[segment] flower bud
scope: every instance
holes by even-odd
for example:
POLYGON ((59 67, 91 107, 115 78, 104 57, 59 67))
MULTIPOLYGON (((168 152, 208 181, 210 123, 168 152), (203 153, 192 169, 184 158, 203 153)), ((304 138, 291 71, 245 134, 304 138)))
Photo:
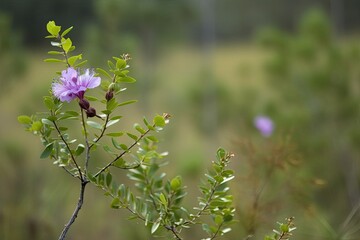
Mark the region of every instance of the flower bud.
POLYGON ((105 97, 107 101, 110 101, 113 97, 113 91, 109 90, 108 92, 107 90, 105 97))
POLYGON ((91 118, 92 117, 96 116, 96 111, 93 107, 89 107, 86 111, 87 117, 91 118))
POLYGON ((79 104, 82 109, 88 110, 90 106, 90 104, 86 99, 82 98, 81 100, 80 98, 79 104))
POLYGON ((117 83, 111 83, 108 88, 109 91, 115 91, 116 92, 120 90, 120 85, 117 83))

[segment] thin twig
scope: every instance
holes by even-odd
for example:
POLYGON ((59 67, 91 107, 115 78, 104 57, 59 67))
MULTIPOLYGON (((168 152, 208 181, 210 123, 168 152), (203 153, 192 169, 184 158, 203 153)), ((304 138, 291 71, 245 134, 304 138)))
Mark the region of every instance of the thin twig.
POLYGON ((106 117, 103 129, 102 130, 99 137, 97 138, 96 139, 89 147, 89 149, 90 151, 92 147, 103 137, 105 132, 107 128, 107 125, 109 121, 109 116, 111 115, 107 114, 106 117))
POLYGON ((115 162, 122 157, 132 149, 144 136, 150 132, 150 129, 148 129, 145 133, 141 134, 141 136, 135 141, 134 142, 127 150, 125 150, 118 156, 113 160, 110 162, 96 173, 94 176, 95 177, 96 177, 106 170, 107 169, 115 162))
POLYGON ((85 122, 83 109, 81 109, 81 116, 82 122, 84 133, 85 145, 86 143, 85 152, 85 165, 84 170, 86 176, 87 172, 90 156, 90 148, 88 139, 88 135, 86 126, 85 122))
POLYGON ((76 167, 79 173, 80 179, 83 180, 84 180, 81 170, 75 159, 74 155, 73 155, 70 147, 65 139, 61 133, 61 132, 58 127, 55 121, 52 121, 61 139, 64 143, 67 149, 68 150, 72 160, 76 167))

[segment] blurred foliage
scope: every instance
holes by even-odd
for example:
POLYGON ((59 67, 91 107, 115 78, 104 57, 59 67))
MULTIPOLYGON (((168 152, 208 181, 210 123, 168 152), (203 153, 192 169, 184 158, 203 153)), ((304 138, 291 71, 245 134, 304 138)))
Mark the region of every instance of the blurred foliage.
POLYGON ((269 29, 259 34, 259 39, 270 55, 265 66, 269 88, 273 89, 275 95, 272 99, 272 106, 271 113, 276 116, 278 125, 285 129, 292 129, 293 138, 304 156, 309 169, 315 176, 326 179, 328 186, 321 191, 317 196, 323 210, 334 209, 332 222, 336 223, 343 212, 350 211, 359 200, 359 166, 358 162, 360 146, 358 121, 360 112, 359 104, 360 96, 360 87, 359 83, 360 71, 359 44, 353 44, 343 45, 336 39, 328 18, 322 11, 312 10, 307 13, 299 23, 296 34, 292 35, 277 29, 269 29), (332 196, 338 196, 335 201, 326 201, 332 196))
POLYGON ((8 91, 12 81, 15 79, 20 79, 21 75, 25 73, 26 67, 26 58, 22 44, 22 35, 16 31, 12 31, 13 25, 12 16, 0 11, 0 83, 2 87, 0 88, 0 92, 4 92, 8 91))

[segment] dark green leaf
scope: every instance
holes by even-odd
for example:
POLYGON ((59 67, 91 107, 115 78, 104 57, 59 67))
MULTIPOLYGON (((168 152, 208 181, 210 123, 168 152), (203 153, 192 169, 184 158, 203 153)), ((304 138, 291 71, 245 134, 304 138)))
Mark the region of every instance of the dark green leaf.
POLYGON ((82 155, 80 154, 83 153, 84 149, 85 151, 85 146, 83 144, 79 144, 76 149, 74 153, 76 156, 82 155))
POLYGON ((113 208, 118 209, 120 206, 120 199, 117 197, 116 197, 112 200, 111 204, 111 208, 113 208))
POLYGON ((112 181, 112 176, 109 171, 106 176, 106 185, 109 187, 112 181))
POLYGON ((46 146, 43 152, 41 153, 40 158, 43 159, 49 157, 53 149, 53 147, 54 143, 52 143, 54 142, 50 143, 47 145, 46 146))
POLYGON ((217 150, 217 156, 219 160, 225 158, 226 155, 226 151, 224 149, 220 148, 217 150))

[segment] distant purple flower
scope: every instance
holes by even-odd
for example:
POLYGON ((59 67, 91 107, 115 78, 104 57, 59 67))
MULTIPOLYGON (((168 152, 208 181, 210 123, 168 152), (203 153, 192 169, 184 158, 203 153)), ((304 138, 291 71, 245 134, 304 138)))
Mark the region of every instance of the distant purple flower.
POLYGON ((94 77, 94 72, 87 69, 84 74, 80 75, 78 71, 73 68, 69 67, 68 69, 62 71, 61 78, 60 76, 60 81, 52 84, 52 91, 55 97, 59 98, 62 102, 66 101, 69 102, 76 98, 83 99, 84 94, 87 89, 94 88, 100 85, 101 79, 100 77, 94 77))
POLYGON ((255 126, 260 132, 263 136, 267 137, 271 136, 272 133, 274 129, 274 126, 272 121, 269 117, 263 116, 257 116, 254 120, 254 124, 255 126))

